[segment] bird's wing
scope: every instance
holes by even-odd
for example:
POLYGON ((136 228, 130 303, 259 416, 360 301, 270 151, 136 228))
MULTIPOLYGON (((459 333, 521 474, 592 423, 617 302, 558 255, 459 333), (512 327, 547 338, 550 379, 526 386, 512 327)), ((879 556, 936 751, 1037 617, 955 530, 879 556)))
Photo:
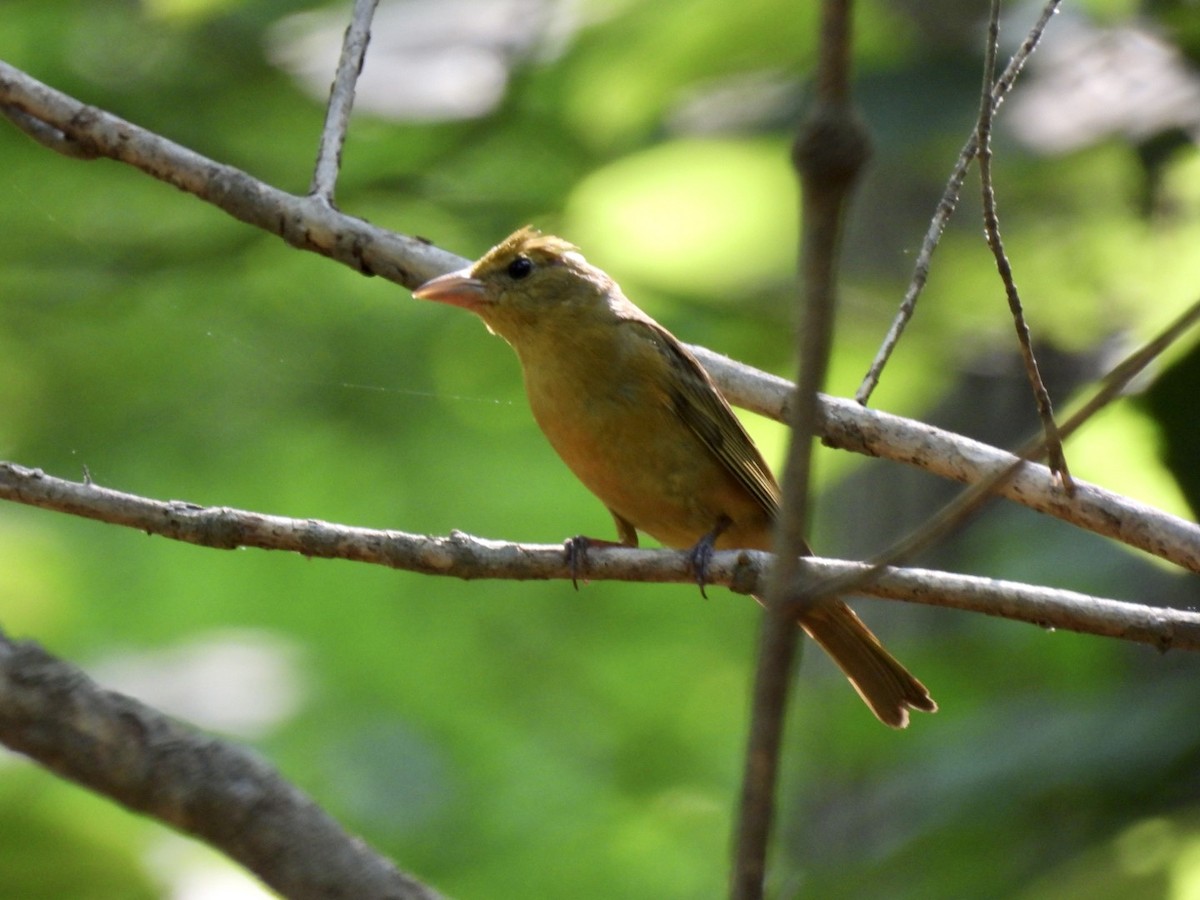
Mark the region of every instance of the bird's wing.
POLYGON ((674 411, 738 482, 752 494, 771 518, 777 514, 779 503, 779 488, 766 462, 744 427, 699 361, 669 332, 647 316, 642 322, 651 332, 668 365, 679 377, 670 380, 672 385, 669 401, 674 411))

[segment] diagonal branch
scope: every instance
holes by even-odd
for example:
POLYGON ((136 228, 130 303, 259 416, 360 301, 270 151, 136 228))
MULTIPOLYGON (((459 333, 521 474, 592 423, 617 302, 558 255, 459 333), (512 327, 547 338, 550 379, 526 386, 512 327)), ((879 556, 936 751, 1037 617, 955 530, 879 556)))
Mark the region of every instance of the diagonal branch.
POLYGON ((102 110, 89 106, 40 82, 0 60, 0 111, 26 132, 36 132, 41 143, 66 149, 71 156, 88 159, 104 157, 122 162, 220 208, 234 218, 278 236, 296 248, 330 257, 364 274, 377 275, 409 288, 463 265, 466 261, 415 238, 402 236, 341 213, 318 198, 295 196, 270 186, 233 167, 221 164, 102 110))
MULTIPOLYGON (((996 489, 997 495, 1076 526, 1119 541, 1200 574, 1200 525, 1075 478, 1076 495, 1068 499, 1049 469, 1039 464, 1028 463, 996 489)), ((904 463, 957 482, 975 484, 993 479, 1019 461, 1017 455, 930 425, 862 407, 853 401, 825 396, 822 400, 821 432, 826 445, 904 463)), ((707 369, 714 374, 730 402, 774 419, 785 422, 793 390, 789 382, 702 348, 693 348, 707 369)))
POLYGON ((346 832, 310 798, 288 782, 273 767, 250 751, 195 731, 129 697, 102 689, 72 664, 56 659, 33 642, 13 642, 0 632, 0 743, 33 759, 53 772, 206 842, 241 863, 284 896, 300 900, 346 897, 386 897, 398 900, 434 900, 438 895, 346 832))
POLYGON ((992 173, 992 153, 991 140, 994 106, 993 102, 995 53, 999 40, 1000 1, 992 0, 985 57, 983 89, 977 127, 977 140, 985 235, 1003 285, 1017 335, 1022 358, 1034 397, 1037 413, 1043 427, 1046 452, 1051 470, 1057 474, 1068 497, 1073 493, 1074 487, 1065 456, 1049 393, 1042 378, 1033 349, 1031 334, 1001 233, 992 173))

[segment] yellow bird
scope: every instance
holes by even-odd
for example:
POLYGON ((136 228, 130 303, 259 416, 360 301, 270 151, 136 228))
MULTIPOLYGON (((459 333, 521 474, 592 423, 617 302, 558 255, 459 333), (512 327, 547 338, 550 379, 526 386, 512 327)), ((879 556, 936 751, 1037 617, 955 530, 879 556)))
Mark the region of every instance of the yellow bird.
MULTIPOLYGON (((626 298, 616 283, 564 240, 527 228, 515 232, 469 268, 433 279, 415 290, 414 297, 460 306, 475 313, 518 353, 532 414, 561 459, 612 514, 622 544, 636 547, 640 530, 668 547, 772 550, 772 528, 778 512, 780 489, 757 447, 699 362, 675 337, 626 298)), ((900 729, 908 725, 910 709, 932 712, 937 708, 926 689, 884 647, 845 603, 834 599, 802 612, 798 623, 834 660, 881 722, 900 729)))

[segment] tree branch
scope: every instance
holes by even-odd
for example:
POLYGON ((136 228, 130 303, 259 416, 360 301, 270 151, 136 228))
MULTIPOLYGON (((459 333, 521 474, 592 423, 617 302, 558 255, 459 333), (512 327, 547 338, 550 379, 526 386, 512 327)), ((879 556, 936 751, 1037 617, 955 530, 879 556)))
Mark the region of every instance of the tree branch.
MULTIPOLYGON (((220 549, 252 548, 294 552, 307 557, 352 560, 426 574, 472 579, 540 580, 572 578, 573 572, 561 545, 531 545, 481 539, 459 532, 439 537, 353 527, 310 519, 302 520, 222 507, 206 507, 181 501, 158 501, 84 482, 72 482, 9 463, 0 463, 0 498, 127 527, 180 541, 220 549)), ((1014 582, 917 569, 885 567, 861 592, 876 597, 972 611, 1067 630, 1184 649, 1200 649, 1200 613, 1147 606, 1014 582)), ((595 547, 588 553, 583 574, 587 579, 667 583, 694 583, 694 572, 686 551, 595 547)), ((772 555, 755 551, 721 551, 713 554, 707 580, 743 594, 763 592, 772 555)), ((805 557, 798 572, 798 579, 859 576, 870 568, 865 564, 805 557)))
POLYGON ((850 100, 852 0, 822 0, 814 101, 792 146, 792 160, 801 188, 797 349, 798 376, 790 418, 791 439, 780 488, 780 508, 773 542, 778 568, 766 592, 737 825, 730 896, 739 900, 758 900, 764 896, 769 843, 775 817, 777 785, 789 690, 802 645, 793 603, 805 608, 821 599, 819 584, 799 580, 810 518, 814 442, 821 417, 819 392, 824 385, 834 333, 838 262, 849 199, 870 155, 870 139, 850 100))
POLYGON ((1036 410, 1044 431, 1046 452, 1051 470, 1057 474, 1066 493, 1072 495, 1074 487, 1065 455, 1049 392, 1045 385, 1035 356, 1031 334, 1000 229, 992 170, 991 138, 994 112, 994 65, 999 36, 1000 0, 991 0, 980 111, 977 121, 977 152, 980 175, 985 239, 993 255, 999 276, 1002 282, 1012 317, 1024 366, 1034 397, 1036 410))
POLYGON ((103 157, 122 162, 220 208, 234 218, 278 236, 296 248, 330 257, 364 274, 377 275, 412 289, 432 277, 461 267, 466 261, 415 238, 399 235, 339 212, 319 198, 301 197, 278 190, 233 167, 216 162, 109 113, 87 105, 40 82, 0 60, 0 110, 29 134, 37 130, 41 144, 68 149, 68 156, 89 159, 103 157))
POLYGON ((342 51, 327 107, 327 112, 309 193, 330 206, 334 205, 334 193, 358 78, 361 73, 370 36, 371 22, 379 0, 356 0, 350 24, 345 32, 342 51))
MULTIPOLYGON (((998 496, 1142 550, 1200 575, 1200 525, 1075 478, 1076 495, 1067 498, 1046 466, 1027 461, 1018 472, 997 489, 998 496)), ((1017 455, 921 422, 865 408, 853 401, 826 396, 822 398, 821 434, 829 446, 908 464, 953 481, 972 485, 992 478, 1019 461, 1017 455)), ((692 348, 720 385, 731 403, 777 420, 785 421, 793 389, 789 381, 757 370, 703 348, 692 348)))
POLYGON ((48 654, 33 642, 14 642, 0 632, 0 742, 28 756, 50 770, 216 847, 248 868, 283 895, 297 900, 359 897, 432 900, 439 895, 348 834, 308 796, 287 782, 273 767, 249 751, 195 731, 129 697, 100 688, 79 669, 48 654))

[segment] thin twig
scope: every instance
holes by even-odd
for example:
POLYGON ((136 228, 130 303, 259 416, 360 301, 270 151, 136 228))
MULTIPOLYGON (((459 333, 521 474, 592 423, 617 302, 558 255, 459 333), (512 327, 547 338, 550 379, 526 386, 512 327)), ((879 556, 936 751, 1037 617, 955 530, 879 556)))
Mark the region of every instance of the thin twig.
POLYGON ((1067 495, 1072 496, 1074 489, 1054 417, 1051 398, 1041 376, 1032 345, 1031 335, 1010 262, 1005 251, 1000 230, 992 172, 991 133, 994 107, 992 98, 995 57, 999 39, 1000 0, 992 0, 985 57, 982 97, 978 119, 978 155, 985 237, 994 257, 997 270, 1003 285, 1017 335, 1024 367, 1033 392, 1037 411, 1045 436, 1045 444, 1050 470, 1057 474, 1067 495))
POLYGON ((336 75, 332 85, 314 173, 309 194, 330 205, 334 205, 334 193, 358 78, 361 73, 370 36, 371 22, 379 0, 356 0, 351 21, 346 30, 336 75))
POLYGON ((18 128, 43 146, 66 157, 83 160, 95 159, 98 154, 92 149, 80 144, 64 135, 61 131, 16 106, 8 104, 0 104, 0 112, 18 128))
POLYGON ((833 335, 837 262, 848 199, 869 156, 869 140, 850 102, 851 0, 826 0, 822 3, 815 105, 793 145, 793 162, 802 182, 800 273, 802 299, 797 346, 799 374, 791 420, 792 436, 781 486, 782 501, 774 542, 777 568, 766 593, 754 686, 753 703, 738 816, 730 894, 737 900, 760 900, 765 887, 767 854, 774 816, 779 764, 792 673, 799 657, 800 633, 790 601, 804 602, 809 593, 800 580, 799 557, 806 552, 814 437, 819 433, 820 407, 818 395, 825 378, 833 335))
POLYGON ((1082 406, 1074 412, 1060 427, 1060 434, 1064 439, 1076 431, 1081 425, 1110 403, 1117 399, 1132 380, 1169 347, 1176 342, 1200 320, 1200 300, 1198 300, 1183 313, 1168 325, 1158 334, 1112 368, 1103 379, 1100 389, 1082 406))
MULTIPOLYGON (((879 381, 882 371, 898 343, 905 328, 915 311, 916 303, 927 282, 933 254, 950 219, 954 214, 968 170, 978 151, 978 129, 977 124, 962 148, 933 216, 917 256, 909 286, 891 326, 855 395, 857 402, 866 405, 879 381)), ((998 108, 1012 88, 1023 67, 1039 43, 1046 27, 1060 5, 1062 0, 1048 0, 1039 16, 992 89, 992 110, 998 108)))

